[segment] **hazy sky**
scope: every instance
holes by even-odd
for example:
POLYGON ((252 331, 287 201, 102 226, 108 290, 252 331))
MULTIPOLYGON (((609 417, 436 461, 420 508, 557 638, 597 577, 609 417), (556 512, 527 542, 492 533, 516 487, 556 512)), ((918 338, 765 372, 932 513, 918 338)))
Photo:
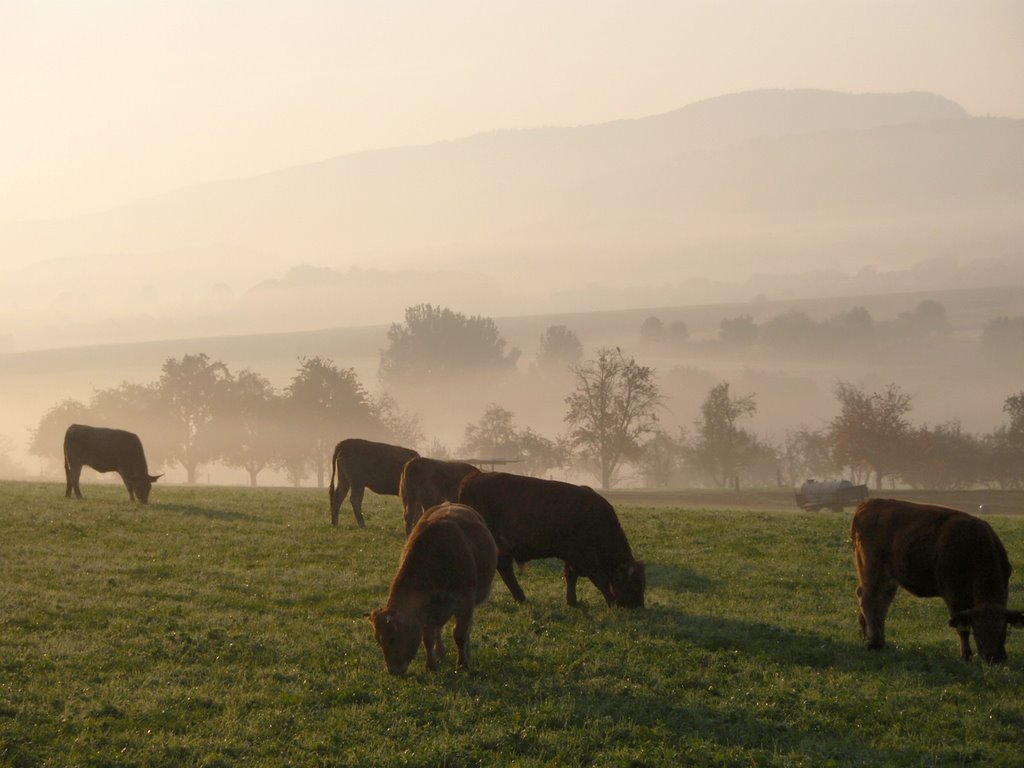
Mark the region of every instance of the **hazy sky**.
POLYGON ((1018 0, 717 0, 713 2, 577 0, 366 0, 237 0, 63 0, 0 0, 0 222, 87 213, 196 182, 249 175, 360 150, 456 138, 485 130, 583 124, 659 113, 725 93, 762 88, 817 88, 855 92, 928 90, 961 103, 970 113, 1024 118, 1024 2, 1018 0))

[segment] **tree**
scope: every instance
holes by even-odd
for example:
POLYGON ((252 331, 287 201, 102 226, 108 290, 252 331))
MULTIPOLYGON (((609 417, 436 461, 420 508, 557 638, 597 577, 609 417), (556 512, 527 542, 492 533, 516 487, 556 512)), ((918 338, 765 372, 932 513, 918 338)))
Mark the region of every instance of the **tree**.
POLYGON ((733 398, 730 394, 730 384, 724 381, 712 387, 701 406, 700 416, 695 423, 696 431, 691 451, 696 461, 718 487, 724 487, 738 477, 739 471, 751 454, 757 442, 753 436, 736 425, 740 418, 756 413, 756 404, 754 395, 733 398))
POLYGON ((895 320, 888 324, 890 333, 895 337, 909 339, 917 339, 945 335, 950 331, 945 307, 940 303, 930 298, 919 303, 912 311, 900 313, 895 320))
POLYGON ((303 466, 312 467, 316 473, 318 487, 323 488, 335 444, 345 436, 381 437, 382 429, 374 414, 370 399, 352 369, 339 369, 332 360, 317 356, 313 358, 300 358, 300 367, 285 391, 285 410, 289 427, 284 442, 283 464, 295 477, 303 466))
POLYGON ((642 341, 652 343, 659 343, 664 340, 666 331, 663 321, 658 316, 650 316, 643 321, 640 330, 640 337, 642 341))
POLYGON ((217 458, 220 450, 215 436, 216 420, 223 414, 232 376, 224 363, 211 360, 205 353, 186 354, 179 360, 168 358, 162 366, 162 374, 158 384, 161 407, 168 420, 171 440, 166 459, 179 463, 186 470, 188 483, 196 483, 199 466, 217 458))
POLYGON ((514 369, 520 353, 515 347, 505 353, 506 341, 500 337, 497 327, 492 319, 479 316, 468 317, 448 309, 422 304, 405 310, 405 324, 392 324, 388 332, 389 347, 381 352, 379 375, 384 382, 406 383, 433 378, 441 379, 471 372, 506 372, 514 369))
POLYGON ((169 436, 172 431, 162 401, 161 393, 157 385, 122 382, 119 386, 96 391, 90 404, 90 424, 125 429, 138 434, 143 443, 149 464, 153 466, 166 463, 173 445, 169 436))
POLYGON ((826 479, 835 469, 832 460, 828 436, 824 430, 810 430, 805 427, 792 431, 787 431, 781 453, 781 461, 786 478, 791 486, 797 486, 809 479, 826 479))
POLYGON ((585 459, 595 465, 602 488, 608 488, 623 460, 638 455, 641 438, 655 429, 657 422, 655 411, 661 400, 652 369, 638 364, 634 358, 626 358, 619 348, 600 348, 596 359, 572 366, 577 388, 565 399, 569 409, 564 419, 570 426, 570 442, 585 459))
POLYGON ((220 455, 225 464, 242 468, 248 473, 251 487, 256 487, 259 472, 279 461, 281 452, 282 400, 267 378, 255 372, 247 369, 239 372, 236 378, 229 382, 228 403, 217 432, 220 455))
POLYGON ((1003 368, 1019 368, 1024 367, 1024 316, 1009 317, 1001 316, 988 321, 983 328, 981 338, 981 346, 985 359, 1003 368))
POLYGON ((516 467, 516 471, 520 474, 537 477, 541 477, 554 469, 564 466, 568 463, 571 450, 569 446, 563 439, 551 440, 539 434, 528 426, 517 433, 516 440, 520 462, 516 467))
POLYGON ((877 487, 881 488, 883 476, 897 474, 904 461, 906 449, 905 439, 909 430, 909 423, 904 417, 911 407, 911 396, 894 384, 890 384, 882 391, 869 394, 849 383, 839 382, 836 387, 836 395, 842 410, 829 424, 829 435, 834 462, 839 466, 850 467, 855 479, 862 473, 865 478, 875 472, 877 487))
POLYGON ((639 469, 647 487, 667 487, 677 472, 685 454, 683 440, 677 440, 664 430, 658 429, 652 435, 644 444, 638 462, 639 469))
POLYGON ((516 430, 512 423, 513 413, 497 404, 489 404, 480 420, 475 424, 466 425, 462 450, 468 457, 502 457, 509 458, 518 456, 519 449, 516 430))
POLYGON ((758 337, 758 329, 749 313, 734 318, 725 318, 721 320, 719 327, 719 340, 725 344, 737 347, 751 347, 758 337))
POLYGON ((539 349, 537 353, 537 364, 539 369, 545 372, 568 372, 571 366, 576 364, 582 359, 583 351, 583 346, 577 335, 564 325, 553 325, 548 327, 541 337, 539 349))
POLYGON ((64 435, 68 427, 74 423, 88 423, 90 411, 86 405, 74 399, 68 398, 53 406, 44 414, 36 428, 32 430, 29 442, 29 453, 55 463, 63 469, 63 449, 64 435))
POLYGON ((395 398, 385 391, 377 397, 370 400, 370 410, 376 420, 380 425, 386 439, 401 445, 415 449, 426 440, 418 414, 408 412, 402 409, 395 398))
POLYGON ((982 478, 985 459, 985 450, 982 442, 973 436, 962 431, 960 423, 955 420, 930 429, 926 426, 909 432, 906 437, 905 460, 900 472, 901 479, 913 488, 950 489, 970 488, 982 478))

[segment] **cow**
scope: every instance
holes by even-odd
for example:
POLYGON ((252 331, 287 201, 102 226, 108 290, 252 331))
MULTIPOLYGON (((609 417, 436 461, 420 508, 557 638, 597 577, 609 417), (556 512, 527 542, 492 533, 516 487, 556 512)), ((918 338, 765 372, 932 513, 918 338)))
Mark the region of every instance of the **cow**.
POLYGON ((851 530, 858 576, 859 620, 861 631, 871 649, 881 649, 885 643, 884 624, 888 609, 899 586, 918 597, 942 597, 951 615, 949 624, 959 635, 960 655, 967 662, 973 657, 969 639, 972 627, 979 656, 992 665, 1006 660, 1005 644, 1007 625, 1024 626, 1024 613, 1007 609, 1008 583, 1012 569, 1003 545, 988 522, 952 508, 900 500, 875 498, 861 503, 853 516, 851 530))
POLYGON ((459 486, 463 478, 470 474, 479 472, 478 468, 469 463, 439 460, 421 457, 417 457, 407 461, 402 470, 399 488, 399 495, 402 501, 407 538, 424 510, 446 501, 458 501, 459 486))
POLYGON ((513 570, 513 562, 521 564, 533 559, 554 557, 563 560, 567 605, 577 605, 576 584, 580 576, 589 578, 602 594, 608 605, 631 608, 644 607, 645 565, 635 559, 612 505, 590 487, 499 472, 485 472, 466 476, 460 487, 459 502, 478 510, 490 529, 498 547, 497 571, 517 602, 524 602, 526 598, 513 570))
POLYGON ((82 467, 87 465, 98 472, 117 472, 127 488, 130 500, 135 501, 136 495, 142 504, 147 504, 152 486, 163 474, 150 476, 141 440, 136 434, 119 429, 73 424, 66 429, 63 447, 66 482, 66 498, 70 498, 73 491, 77 499, 83 498, 79 484, 82 467))
POLYGON ((442 627, 454 616, 453 636, 458 653, 457 669, 467 669, 470 664, 470 636, 475 606, 486 600, 490 592, 496 567, 497 551, 493 537, 479 514, 468 506, 446 503, 429 508, 422 516, 409 537, 402 553, 399 568, 392 582, 386 605, 371 612, 369 616, 377 642, 381 646, 389 674, 405 675, 421 640, 426 653, 426 668, 431 671, 437 671, 445 651, 441 638, 442 627))
POLYGON ((377 494, 397 496, 402 469, 405 463, 419 454, 414 450, 398 446, 356 438, 341 440, 335 447, 332 458, 332 470, 329 491, 331 522, 334 527, 338 525, 340 507, 351 488, 351 502, 358 527, 365 527, 365 522, 361 511, 364 489, 368 487, 377 494))

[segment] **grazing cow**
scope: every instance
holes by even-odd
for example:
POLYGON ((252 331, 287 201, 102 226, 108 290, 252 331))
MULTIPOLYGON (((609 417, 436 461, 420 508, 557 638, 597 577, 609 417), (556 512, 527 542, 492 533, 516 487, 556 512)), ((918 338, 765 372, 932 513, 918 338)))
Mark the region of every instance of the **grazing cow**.
POLYGON ((425 510, 442 502, 458 500, 459 486, 463 478, 472 473, 479 472, 478 468, 469 463, 438 460, 420 457, 409 460, 402 469, 399 492, 402 502, 407 537, 425 510))
POLYGON ((851 530, 859 582, 857 589, 860 607, 859 624, 870 649, 881 649, 885 644, 884 624, 888 609, 899 586, 918 597, 942 597, 951 613, 950 625, 958 632, 961 658, 969 661, 972 655, 969 638, 972 627, 978 652, 988 664, 1006 660, 1005 644, 1007 624, 1024 627, 1024 613, 1006 609, 1011 568, 1004 546, 988 522, 951 508, 876 497, 860 504, 853 517, 851 530))
POLYGON ((441 629, 451 617, 455 617, 453 636, 458 651, 457 668, 468 668, 470 661, 470 637, 474 608, 488 597, 494 577, 497 555, 494 539, 477 511, 463 505, 446 503, 427 509, 407 541, 385 607, 376 609, 370 614, 375 636, 383 651, 387 668, 391 674, 403 675, 416 654, 421 639, 425 649, 427 670, 438 670, 445 651, 441 638, 441 629))
POLYGON ((491 531, 498 547, 497 570, 516 601, 522 602, 526 599, 513 571, 513 562, 521 564, 533 559, 555 557, 563 560, 567 605, 577 605, 576 584, 579 576, 588 577, 602 593, 608 605, 632 608, 644 606, 645 565, 634 558, 613 506, 590 487, 499 472, 487 472, 467 476, 461 484, 459 500, 480 512, 491 531))
POLYGON ((329 494, 332 525, 337 526, 340 508, 351 488, 351 502, 358 527, 366 527, 361 511, 364 489, 368 487, 377 494, 388 495, 397 495, 399 491, 400 476, 405 463, 419 455, 416 451, 398 446, 355 438, 340 441, 334 449, 329 494))
POLYGON ((88 466, 98 472, 118 472, 128 490, 130 499, 134 501, 137 495, 140 503, 147 504, 153 483, 164 475, 149 475, 147 463, 141 441, 136 434, 118 429, 73 424, 66 430, 63 447, 66 482, 66 498, 71 498, 72 490, 77 498, 82 499, 79 483, 82 466, 88 466))

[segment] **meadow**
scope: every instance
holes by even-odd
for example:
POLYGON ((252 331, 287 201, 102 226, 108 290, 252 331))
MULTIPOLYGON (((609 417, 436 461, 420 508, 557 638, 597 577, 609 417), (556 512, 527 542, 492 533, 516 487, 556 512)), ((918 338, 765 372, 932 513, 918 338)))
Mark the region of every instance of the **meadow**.
MULTIPOLYGON (((1021 765, 1024 720, 1024 633, 1010 631, 1006 666, 961 662, 942 601, 897 596, 887 626, 888 648, 869 653, 858 636, 848 514, 645 504, 640 495, 615 502, 635 554, 648 563, 647 609, 610 611, 591 584, 580 582, 581 607, 566 607, 559 563, 536 561, 519 577, 530 602, 518 607, 498 579, 489 602, 477 608, 471 671, 455 672, 453 644, 439 674, 425 671, 422 650, 405 678, 388 676, 365 614, 384 602, 405 537, 397 499, 367 494, 364 531, 356 528, 347 504, 337 530, 329 525, 326 491, 157 486, 149 506, 132 505, 118 484, 84 484, 85 501, 64 500, 62 484, 0 482, 0 765, 7 766, 674 766, 1021 765)), ((1011 580, 1011 605, 1024 608, 1024 517, 996 515, 990 519, 1019 569, 1011 580)))

